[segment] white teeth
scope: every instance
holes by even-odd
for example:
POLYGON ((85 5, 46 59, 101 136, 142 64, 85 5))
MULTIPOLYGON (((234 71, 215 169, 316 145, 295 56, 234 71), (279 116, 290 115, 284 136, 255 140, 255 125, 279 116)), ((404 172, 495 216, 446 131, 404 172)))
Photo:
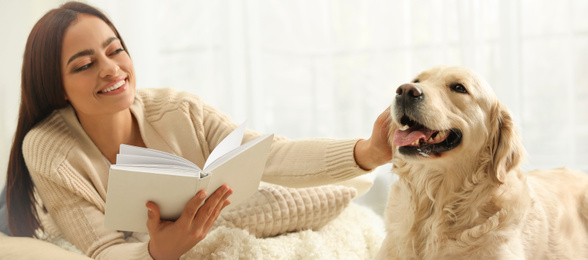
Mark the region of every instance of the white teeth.
POLYGON ((449 132, 447 131, 439 131, 435 137, 431 137, 426 141, 429 143, 436 143, 440 142, 440 141, 445 139, 449 134, 449 132))
POLYGON ((101 91, 98 92, 100 93, 105 93, 115 90, 119 88, 125 84, 125 80, 122 80, 120 81, 114 85, 108 88, 101 91))
POLYGON ((404 131, 410 128, 409 127, 408 125, 404 125, 398 129, 402 130, 400 131, 404 131))
POLYGON ((447 131, 441 131, 443 132, 439 132, 435 138, 435 140, 441 140, 446 138, 449 134, 449 132, 447 131))
POLYGON ((444 140, 449 134, 449 132, 447 131, 442 131, 438 133, 434 138, 432 137, 427 141, 431 142, 435 142, 436 143, 440 141, 440 140, 444 140))
POLYGON ((418 139, 414 141, 411 145, 412 146, 419 146, 420 144, 420 139, 418 139))

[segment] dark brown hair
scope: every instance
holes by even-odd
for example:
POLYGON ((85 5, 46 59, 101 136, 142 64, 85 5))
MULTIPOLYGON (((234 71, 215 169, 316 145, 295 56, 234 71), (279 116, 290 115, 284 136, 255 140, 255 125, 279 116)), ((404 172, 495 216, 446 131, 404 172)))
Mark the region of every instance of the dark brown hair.
POLYGON ((124 42, 114 26, 104 13, 94 7, 78 2, 69 2, 56 9, 51 10, 36 23, 28 37, 24 53, 21 80, 21 101, 17 126, 10 154, 7 172, 7 206, 10 232, 16 236, 36 236, 35 231, 41 227, 38 218, 36 207, 37 202, 34 195, 34 185, 24 159, 22 151, 23 140, 28 132, 38 123, 47 117, 55 110, 67 106, 62 79, 61 59, 63 39, 67 29, 77 18, 79 14, 88 14, 99 18, 107 24, 121 41, 122 47, 126 50, 124 42))

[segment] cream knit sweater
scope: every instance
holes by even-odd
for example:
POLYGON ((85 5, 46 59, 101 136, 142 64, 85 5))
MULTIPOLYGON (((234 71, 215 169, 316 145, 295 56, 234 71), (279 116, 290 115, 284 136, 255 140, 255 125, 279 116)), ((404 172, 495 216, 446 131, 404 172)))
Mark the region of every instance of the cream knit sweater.
MULTIPOLYGON (((54 112, 28 133, 23 143, 23 154, 38 194, 49 215, 40 219, 47 233, 65 238, 90 257, 101 259, 151 259, 147 247, 148 237, 144 234, 132 234, 104 228, 104 215, 109 165, 105 158, 84 131, 77 119, 74 109, 70 106, 54 112)), ((130 110, 138 121, 143 140, 147 147, 182 156, 202 167, 206 159, 218 143, 236 127, 229 117, 203 102, 197 95, 168 89, 137 89, 135 101, 130 110)), ((357 139, 341 140, 317 139, 291 140, 276 136, 272 145, 270 157, 262 181, 293 187, 301 187, 327 184, 349 179, 365 173, 355 162, 352 152, 357 139)), ((260 135, 249 130, 244 138, 248 141, 260 135)))

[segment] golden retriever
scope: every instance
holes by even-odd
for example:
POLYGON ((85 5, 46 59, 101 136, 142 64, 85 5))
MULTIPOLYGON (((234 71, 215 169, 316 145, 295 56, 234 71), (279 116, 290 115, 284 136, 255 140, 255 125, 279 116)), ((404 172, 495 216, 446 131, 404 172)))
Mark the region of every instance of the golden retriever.
POLYGON ((423 72, 410 83, 399 86, 395 99, 390 107, 390 140, 393 151, 393 171, 400 178, 392 185, 385 212, 386 236, 376 259, 588 259, 588 174, 563 168, 546 171, 521 172, 520 167, 525 152, 511 116, 505 106, 499 102, 488 84, 471 70, 460 67, 438 66, 423 72))

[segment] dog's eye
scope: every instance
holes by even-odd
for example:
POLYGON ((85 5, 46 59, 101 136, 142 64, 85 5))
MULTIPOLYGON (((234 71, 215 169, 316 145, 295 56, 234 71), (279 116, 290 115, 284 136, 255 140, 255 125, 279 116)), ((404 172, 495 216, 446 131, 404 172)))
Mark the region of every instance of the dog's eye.
POLYGON ((419 79, 415 79, 414 81, 413 79, 413 83, 418 83, 421 81, 419 79))
POLYGON ((450 88, 454 91, 460 93, 468 94, 467 90, 462 84, 458 83, 455 83, 450 86, 450 88))

